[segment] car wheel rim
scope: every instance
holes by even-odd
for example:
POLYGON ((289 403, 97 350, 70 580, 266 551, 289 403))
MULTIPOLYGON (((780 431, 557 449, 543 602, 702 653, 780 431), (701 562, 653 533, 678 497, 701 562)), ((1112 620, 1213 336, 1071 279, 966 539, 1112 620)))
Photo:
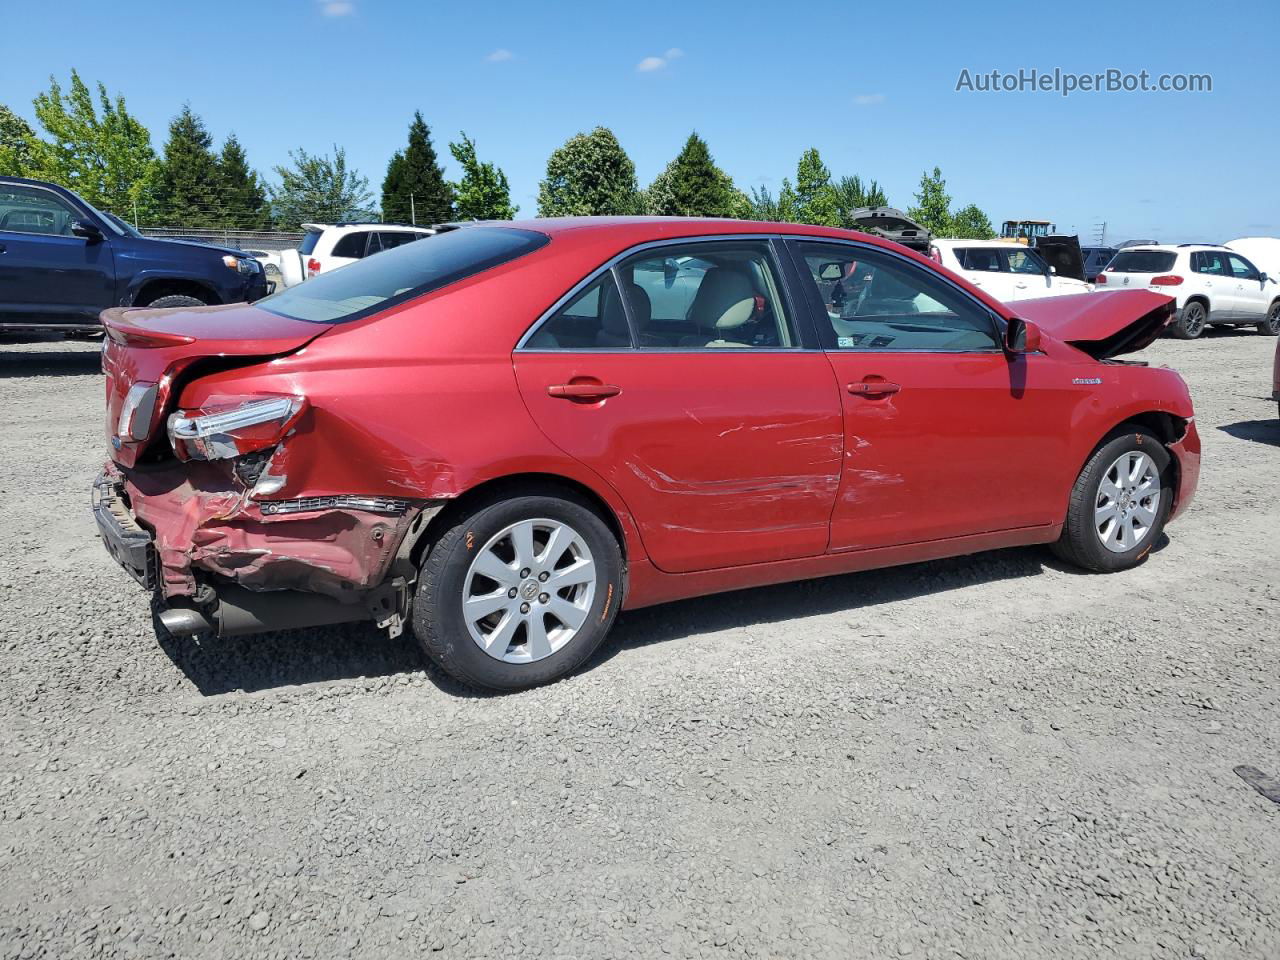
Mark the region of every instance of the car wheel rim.
POLYGON ((1280 305, 1273 306, 1267 318, 1267 322, 1269 330, 1272 334, 1280 334, 1280 305))
POLYGON ((472 641, 489 656, 508 663, 527 664, 549 657, 573 640, 585 623, 595 596, 597 576, 594 560, 584 537, 566 523, 550 519, 527 519, 509 525, 493 536, 474 556, 464 581, 461 610, 472 641))
POLYGON ((1204 325, 1205 321, 1205 317, 1202 308, 1196 307, 1188 312, 1185 327, 1188 333, 1194 335, 1200 332, 1204 325))
POLYGON ((1151 458, 1141 451, 1130 451, 1123 454, 1108 467, 1099 485, 1095 506, 1095 532, 1102 543, 1110 552, 1127 553, 1146 539, 1156 524, 1162 494, 1159 473, 1151 458))

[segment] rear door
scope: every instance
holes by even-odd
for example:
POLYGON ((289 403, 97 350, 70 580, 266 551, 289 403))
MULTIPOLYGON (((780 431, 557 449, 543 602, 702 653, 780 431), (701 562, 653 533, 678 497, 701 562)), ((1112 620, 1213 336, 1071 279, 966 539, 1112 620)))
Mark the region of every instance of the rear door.
POLYGON ((371 238, 376 240, 377 234, 367 230, 357 230, 345 234, 337 238, 329 255, 322 260, 322 271, 329 271, 347 265, 365 257, 371 238))
POLYGON ((684 572, 819 555, 827 549, 830 517, 839 482, 843 432, 840 402, 830 363, 797 323, 797 313, 771 240, 746 238, 720 241, 690 241, 652 246, 620 262, 569 296, 527 336, 513 356, 519 388, 537 424, 556 445, 610 483, 633 513, 650 559, 663 571, 684 572))
POLYGON ((95 323, 99 312, 114 303, 115 279, 110 230, 106 230, 102 240, 92 241, 71 233, 72 222, 87 217, 56 193, 44 187, 22 184, 0 184, 0 320, 7 322, 60 323, 95 323))
POLYGON ((1071 409, 1087 397, 1045 354, 1006 356, 1000 345, 1000 325, 984 305, 928 268, 886 251, 843 242, 790 241, 798 269, 808 280, 809 301, 840 387, 844 413, 845 449, 839 495, 832 515, 831 550, 836 551, 880 548, 1060 522, 1062 501, 1078 466, 1065 463, 1071 409), (847 263, 857 262, 862 292, 839 303, 820 292, 821 277, 835 274, 847 263))

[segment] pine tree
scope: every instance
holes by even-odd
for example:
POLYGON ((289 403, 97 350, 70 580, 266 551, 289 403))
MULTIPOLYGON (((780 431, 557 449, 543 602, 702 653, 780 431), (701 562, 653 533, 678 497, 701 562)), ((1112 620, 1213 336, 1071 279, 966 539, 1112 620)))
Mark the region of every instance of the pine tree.
POLYGON ((170 225, 186 227, 205 227, 224 226, 227 218, 220 191, 221 179, 218 160, 211 148, 213 141, 201 118, 193 112, 188 103, 171 122, 161 164, 157 191, 161 217, 170 225))
POLYGON ((852 215, 854 211, 864 208, 871 208, 889 205, 883 190, 877 182, 872 180, 866 186, 858 175, 842 177, 834 186, 841 227, 856 228, 852 215))
POLYGON ((463 176, 461 180, 451 185, 456 197, 455 213, 458 220, 508 220, 513 218, 518 210, 511 202, 508 180, 502 170, 491 163, 479 161, 476 154, 475 143, 463 132, 461 142, 448 144, 450 151, 463 170, 463 176))
POLYGON ((0 103, 0 175, 15 176, 29 176, 35 173, 35 148, 36 134, 25 120, 4 105, 0 103))
POLYGON ((634 165, 610 130, 598 126, 590 133, 579 133, 555 150, 548 159, 547 173, 539 188, 539 217, 630 215, 641 211, 643 199, 639 190, 634 165))
POLYGON ((445 223, 454 219, 453 202, 453 191, 445 177, 430 139, 430 130, 417 110, 409 128, 408 144, 405 150, 397 152, 390 160, 382 188, 382 216, 386 221, 424 224, 445 223))
POLYGON ((733 217, 740 209, 739 196, 727 174, 715 165, 706 142, 694 132, 689 137, 680 153, 654 181, 646 192, 645 199, 648 214, 656 216, 733 217))
POLYGON ((265 188, 259 175, 249 167, 245 151, 233 133, 225 141, 218 162, 220 200, 224 224, 240 229, 259 230, 268 228, 271 223, 265 188))

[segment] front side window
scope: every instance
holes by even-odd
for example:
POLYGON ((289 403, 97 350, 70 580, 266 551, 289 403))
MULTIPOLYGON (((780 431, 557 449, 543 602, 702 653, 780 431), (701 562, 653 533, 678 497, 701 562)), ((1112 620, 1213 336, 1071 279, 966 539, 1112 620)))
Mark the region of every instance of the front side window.
POLYGON ((627 300, 639 348, 656 349, 791 348, 798 345, 794 324, 788 313, 779 274, 768 241, 717 241, 671 245, 643 252, 622 262, 617 269, 627 300))
POLYGON ((880 351, 985 351, 1001 349, 995 325, 989 311, 940 278, 916 265, 879 251, 846 245, 803 242, 797 245, 806 268, 805 274, 812 281, 821 300, 831 334, 830 343, 837 350, 880 351))
POLYGON ((51 191, 14 184, 0 186, 0 231, 21 233, 72 236, 71 225, 78 217, 74 211, 51 191))
POLYGON ((302 283, 255 302, 256 306, 285 317, 321 323, 345 322, 361 318, 526 255, 550 242, 546 235, 535 231, 504 227, 467 227, 442 232, 419 242, 408 244, 328 273, 322 273, 302 283))
POLYGON ((1229 262, 1232 275, 1237 279, 1252 280, 1258 280, 1260 276, 1259 271, 1250 262, 1239 256, 1234 254, 1229 254, 1227 258, 1229 262))
POLYGON ((1027 249, 1012 249, 1005 251, 1001 251, 1009 272, 1017 274, 1045 275, 1048 271, 1047 266, 1039 255, 1027 249))

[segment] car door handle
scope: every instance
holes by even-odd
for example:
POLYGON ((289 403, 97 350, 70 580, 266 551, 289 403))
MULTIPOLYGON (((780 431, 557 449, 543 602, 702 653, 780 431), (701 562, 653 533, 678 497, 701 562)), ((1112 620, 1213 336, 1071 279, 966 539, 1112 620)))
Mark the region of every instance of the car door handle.
POLYGON ((1028 284, 1020 282, 1015 284, 1015 289, 1026 289, 1028 284))
POLYGON ((850 394, 861 396, 880 396, 894 394, 901 390, 901 386, 893 382, 882 380, 865 380, 859 382, 849 383, 846 388, 850 394))
POLYGON ((548 385, 547 394, 551 397, 575 400, 598 400, 616 396, 621 393, 621 388, 615 385, 596 382, 575 382, 575 383, 548 385))

